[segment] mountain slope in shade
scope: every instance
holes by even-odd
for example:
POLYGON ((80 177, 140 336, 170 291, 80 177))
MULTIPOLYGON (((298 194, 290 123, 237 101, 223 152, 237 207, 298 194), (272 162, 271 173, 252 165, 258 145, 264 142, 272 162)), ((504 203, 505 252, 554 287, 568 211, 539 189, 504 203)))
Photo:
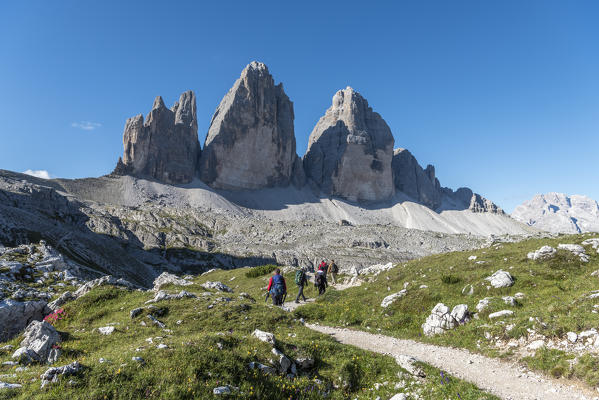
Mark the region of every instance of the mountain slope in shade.
POLYGON ((569 196, 565 194, 552 192, 550 193, 537 195, 531 199, 516 207, 511 216, 515 219, 535 228, 551 232, 562 233, 599 232, 599 204, 595 200, 583 195, 573 195, 569 196))

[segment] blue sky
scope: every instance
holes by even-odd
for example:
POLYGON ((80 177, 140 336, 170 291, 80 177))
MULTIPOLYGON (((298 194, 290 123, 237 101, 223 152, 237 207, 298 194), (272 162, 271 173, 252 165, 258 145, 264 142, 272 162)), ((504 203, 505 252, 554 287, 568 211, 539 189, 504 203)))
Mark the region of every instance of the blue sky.
POLYGON ((599 200, 599 160, 599 2, 593 1, 343 1, 261 2, 57 1, 2 2, 0 6, 0 168, 18 171, 45 170, 52 176, 72 178, 103 175, 111 171, 122 151, 122 132, 126 118, 150 110, 154 97, 161 94, 169 107, 185 89, 195 90, 198 101, 199 134, 202 145, 213 111, 246 64, 255 59, 266 63, 277 82, 282 82, 295 107, 295 125, 298 154, 303 156, 311 129, 330 104, 334 92, 349 85, 361 92, 390 125, 397 147, 409 148, 423 166, 434 164, 442 185, 454 188, 468 186, 509 210, 535 194, 552 191, 587 195, 599 200))

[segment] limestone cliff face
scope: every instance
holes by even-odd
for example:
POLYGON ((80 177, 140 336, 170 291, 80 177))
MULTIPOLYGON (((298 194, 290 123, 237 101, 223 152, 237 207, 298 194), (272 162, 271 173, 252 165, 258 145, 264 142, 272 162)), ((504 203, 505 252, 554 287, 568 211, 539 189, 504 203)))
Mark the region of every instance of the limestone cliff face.
POLYGON ((393 195, 394 191, 391 163, 393 154, 394 139, 389 128, 383 119, 369 107, 368 102, 357 92, 349 87, 334 94, 332 105, 320 119, 310 135, 307 153, 303 159, 306 176, 319 186, 323 193, 342 197, 354 201, 378 201, 387 199, 393 195))
POLYGON ((175 103, 171 109, 166 108, 160 95, 155 100, 152 109, 144 121, 143 115, 138 115, 127 120, 123 136, 124 153, 114 172, 118 174, 129 174, 142 177, 150 177, 163 182, 176 184, 190 182, 197 175, 197 171, 200 149, 197 132, 196 100, 193 91, 187 91, 181 95, 179 101, 175 103))
POLYGON ((432 209, 437 209, 441 204, 441 198, 442 194, 439 181, 435 176, 435 167, 429 164, 426 169, 422 169, 413 155, 406 149, 399 148, 394 151, 392 166, 393 166, 394 182, 397 189, 403 192, 424 205, 432 209))
POLYGON ((214 188, 233 190, 246 189, 256 189, 277 186, 285 186, 293 182, 300 185, 303 181, 301 167, 297 160, 294 130, 294 117, 293 104, 284 92, 282 84, 276 85, 265 64, 253 61, 242 72, 240 77, 222 100, 213 116, 204 147, 200 168, 202 180, 214 188))
POLYGON ((439 180, 435 177, 435 167, 429 164, 424 170, 419 164, 415 157, 406 149, 394 149, 393 162, 392 161, 394 181, 396 189, 404 193, 412 198, 417 202, 426 206, 434 210, 445 210, 449 209, 462 210, 470 209, 473 212, 485 212, 503 214, 503 210, 489 200, 474 192, 470 188, 462 187, 455 191, 446 187, 441 187, 439 180))

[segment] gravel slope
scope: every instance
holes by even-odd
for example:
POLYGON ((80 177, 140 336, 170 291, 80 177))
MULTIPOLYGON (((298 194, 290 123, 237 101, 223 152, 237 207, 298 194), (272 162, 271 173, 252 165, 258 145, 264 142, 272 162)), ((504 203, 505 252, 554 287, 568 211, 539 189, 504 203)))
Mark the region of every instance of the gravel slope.
POLYGON ((448 348, 364 332, 340 328, 335 328, 318 325, 306 325, 311 328, 322 333, 329 334, 342 343, 351 345, 374 352, 396 356, 401 354, 408 355, 446 371, 459 378, 468 381, 493 394, 507 400, 566 400, 599 399, 593 392, 587 389, 570 385, 527 371, 516 365, 496 359, 489 358, 460 349, 448 348))

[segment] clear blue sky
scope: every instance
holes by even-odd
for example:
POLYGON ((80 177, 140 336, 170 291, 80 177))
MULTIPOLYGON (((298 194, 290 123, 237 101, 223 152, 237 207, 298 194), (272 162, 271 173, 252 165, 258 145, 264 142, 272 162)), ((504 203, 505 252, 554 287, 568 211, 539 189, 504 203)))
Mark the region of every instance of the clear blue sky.
POLYGON ((295 107, 295 125, 298 154, 303 156, 312 127, 329 106, 334 92, 349 85, 361 92, 390 125, 397 147, 409 148, 423 166, 434 164, 442 185, 451 187, 468 186, 509 210, 535 194, 553 191, 588 195, 599 200, 599 2, 595 1, 346 1, 186 1, 39 1, 1 2, 0 9, 0 168, 18 171, 47 170, 52 176, 72 178, 103 175, 111 171, 122 152, 122 132, 126 118, 150 110, 154 97, 161 94, 169 107, 184 90, 193 89, 198 99, 199 134, 202 145, 214 110, 246 64, 255 59, 266 63, 277 82, 282 82, 295 107))

